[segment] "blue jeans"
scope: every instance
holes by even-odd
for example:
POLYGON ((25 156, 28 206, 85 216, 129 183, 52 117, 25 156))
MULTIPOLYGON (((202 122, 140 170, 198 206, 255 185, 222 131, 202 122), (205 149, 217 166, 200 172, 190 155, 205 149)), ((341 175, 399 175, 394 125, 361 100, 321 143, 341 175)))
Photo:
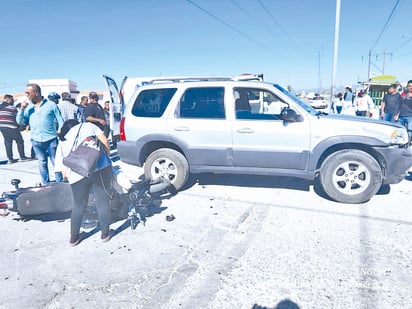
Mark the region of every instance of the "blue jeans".
POLYGON ((407 128, 409 137, 409 141, 410 140, 412 139, 412 116, 400 116, 398 120, 400 124, 407 128))
POLYGON ((367 111, 356 111, 356 115, 359 116, 366 117, 367 111))
MULTIPOLYGON (((55 138, 45 142, 39 142, 32 139, 31 141, 32 143, 33 149, 38 160, 40 176, 41 176, 41 181, 42 185, 46 185, 50 180, 48 166, 48 157, 54 166, 57 145, 58 143, 58 138, 55 138)), ((56 182, 63 182, 63 177, 61 172, 55 173, 55 178, 56 182)))
POLYGON ((396 115, 393 113, 385 113, 383 120, 391 122, 395 122, 394 116, 396 115))

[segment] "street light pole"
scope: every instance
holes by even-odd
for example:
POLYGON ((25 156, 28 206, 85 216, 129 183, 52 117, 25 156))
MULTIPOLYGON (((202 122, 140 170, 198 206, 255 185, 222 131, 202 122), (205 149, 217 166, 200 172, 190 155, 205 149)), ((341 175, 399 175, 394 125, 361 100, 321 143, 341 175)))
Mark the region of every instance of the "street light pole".
POLYGON ((337 63, 338 48, 339 36, 340 14, 341 1, 342 0, 336 0, 336 10, 335 23, 334 44, 334 54, 333 58, 332 77, 331 88, 330 101, 331 106, 332 104, 333 97, 335 90, 336 71, 337 63))

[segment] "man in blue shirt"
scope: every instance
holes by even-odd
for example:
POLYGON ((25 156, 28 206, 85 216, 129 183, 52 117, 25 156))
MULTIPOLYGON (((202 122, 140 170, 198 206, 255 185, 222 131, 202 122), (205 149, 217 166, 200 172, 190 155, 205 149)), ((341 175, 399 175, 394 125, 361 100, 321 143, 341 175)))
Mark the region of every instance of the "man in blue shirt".
MULTIPOLYGON (((29 122, 31 133, 31 139, 32 145, 39 163, 39 169, 41 177, 41 181, 42 185, 46 185, 50 180, 48 169, 48 157, 54 166, 56 150, 58 142, 57 133, 63 125, 64 121, 59 109, 55 103, 43 98, 41 94, 41 89, 39 85, 32 83, 26 85, 25 92, 26 95, 30 101, 29 106, 21 113, 20 117, 29 117, 29 122), (58 129, 56 132, 56 122, 58 125, 58 129)), ((60 182, 63 181, 62 173, 59 172, 54 174, 56 182, 60 182)))

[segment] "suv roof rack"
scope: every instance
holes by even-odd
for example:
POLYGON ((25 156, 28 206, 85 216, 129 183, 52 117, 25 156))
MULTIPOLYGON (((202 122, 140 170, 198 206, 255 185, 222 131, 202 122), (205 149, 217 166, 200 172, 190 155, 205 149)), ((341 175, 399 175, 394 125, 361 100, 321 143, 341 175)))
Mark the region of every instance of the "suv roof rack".
POLYGON ((232 80, 239 81, 263 81, 263 74, 253 74, 246 73, 239 75, 232 78, 232 80))
POLYGON ((156 83, 169 82, 173 83, 174 82, 178 83, 185 82, 189 82, 212 81, 263 81, 263 74, 242 74, 237 76, 232 77, 216 76, 174 76, 164 77, 152 78, 144 83, 147 84, 152 84, 156 83))
POLYGON ((162 77, 150 79, 150 81, 147 81, 146 84, 150 84, 162 82, 175 82, 179 83, 184 82, 207 81, 229 81, 233 79, 229 77, 204 76, 183 76, 181 77, 162 77))

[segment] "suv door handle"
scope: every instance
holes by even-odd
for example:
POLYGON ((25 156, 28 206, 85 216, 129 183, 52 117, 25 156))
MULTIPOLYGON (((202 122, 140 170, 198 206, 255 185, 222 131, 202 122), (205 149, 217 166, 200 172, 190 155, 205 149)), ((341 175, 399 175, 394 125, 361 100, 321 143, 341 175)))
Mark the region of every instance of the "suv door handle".
POLYGON ((190 131, 190 128, 186 126, 179 126, 181 127, 177 127, 173 130, 178 131, 190 131))
POLYGON ((255 132, 251 129, 246 127, 247 128, 238 129, 237 132, 240 133, 253 133, 255 132))

